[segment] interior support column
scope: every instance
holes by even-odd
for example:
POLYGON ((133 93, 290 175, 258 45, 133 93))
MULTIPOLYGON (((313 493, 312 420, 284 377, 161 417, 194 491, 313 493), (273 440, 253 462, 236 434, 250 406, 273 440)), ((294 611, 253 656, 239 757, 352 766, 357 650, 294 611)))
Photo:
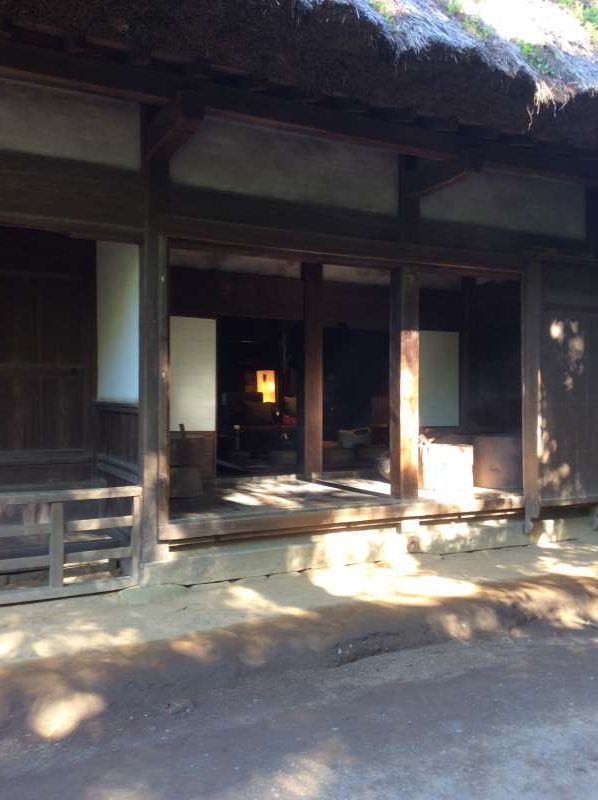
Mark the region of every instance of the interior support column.
POLYGON ((542 306, 542 267, 539 262, 533 261, 526 266, 522 281, 522 359, 523 365, 522 378, 523 416, 522 444, 523 448, 523 478, 526 532, 531 533, 540 513, 540 482, 538 448, 540 433, 539 428, 541 384, 540 356, 542 306))
POLYGON ((168 240, 160 231, 159 218, 168 197, 168 162, 148 161, 145 167, 145 221, 140 263, 140 403, 139 451, 141 479, 143 490, 140 561, 142 565, 155 559, 158 546, 159 526, 168 521, 169 486, 169 345, 168 258, 168 240))
POLYGON ((318 263, 303 263, 302 268, 304 311, 304 356, 303 419, 303 475, 308 480, 312 480, 321 474, 323 465, 323 266, 318 263))
POLYGON ((471 425, 472 395, 471 350, 474 296, 476 281, 474 277, 464 277, 461 281, 462 311, 462 321, 459 339, 459 420, 460 428, 469 431, 471 425))
POLYGON ((389 388, 390 421, 389 428, 391 495, 403 499, 414 499, 418 497, 419 449, 419 282, 416 270, 410 267, 402 267, 391 271, 390 311, 390 365, 389 388))

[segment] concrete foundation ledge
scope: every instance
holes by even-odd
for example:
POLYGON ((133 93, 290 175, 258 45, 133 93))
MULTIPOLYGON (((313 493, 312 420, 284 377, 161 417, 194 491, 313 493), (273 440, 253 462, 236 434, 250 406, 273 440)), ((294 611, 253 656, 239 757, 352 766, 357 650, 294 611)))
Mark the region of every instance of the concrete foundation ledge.
POLYGON ((330 569, 359 564, 383 563, 400 566, 405 554, 444 555, 536 544, 552 544, 569 540, 598 540, 598 535, 593 531, 588 513, 578 513, 568 516, 538 520, 531 535, 524 533, 523 517, 518 513, 490 515, 483 517, 428 521, 409 520, 396 527, 326 532, 199 546, 195 548, 166 550, 162 558, 145 566, 143 579, 144 585, 178 583, 186 586, 296 572, 313 569, 330 569))
POLYGON ((82 727, 94 731, 110 716, 110 709, 126 707, 142 718, 148 706, 169 713, 183 704, 200 702, 201 695, 269 671, 338 665, 387 651, 455 639, 466 643, 477 637, 525 637, 527 625, 547 625, 557 633, 598 624, 598 546, 565 544, 561 546, 512 548, 506 550, 444 557, 405 555, 400 568, 381 565, 321 570, 188 588, 179 586, 132 589, 113 595, 48 602, 0 609, 0 739, 3 719, 42 740, 63 739, 82 727))

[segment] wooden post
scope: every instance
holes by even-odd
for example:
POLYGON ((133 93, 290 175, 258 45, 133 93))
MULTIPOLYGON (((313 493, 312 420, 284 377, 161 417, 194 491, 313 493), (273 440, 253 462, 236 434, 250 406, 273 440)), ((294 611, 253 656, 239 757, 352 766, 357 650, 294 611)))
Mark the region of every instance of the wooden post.
POLYGON ((169 428, 168 405, 169 369, 169 319, 168 240, 161 231, 160 216, 167 206, 169 185, 168 162, 160 160, 147 160, 144 167, 145 177, 145 218, 140 270, 140 388, 139 421, 140 468, 143 490, 140 557, 141 565, 154 560, 158 542, 159 526, 168 522, 169 505, 169 428))
POLYGON ((303 263, 302 274, 304 293, 304 371, 303 394, 303 475, 308 480, 312 480, 321 474, 323 465, 323 289, 323 266, 317 263, 303 263))
POLYGON ((531 534, 534 524, 540 513, 540 492, 538 448, 540 433, 539 429, 541 384, 540 357, 542 314, 542 268, 540 263, 533 261, 528 264, 523 276, 522 285, 522 373, 523 428, 522 432, 523 454, 523 478, 526 532, 531 534))
POLYGON ((417 272, 408 266, 391 271, 390 314, 390 365, 389 388, 390 422, 389 432, 390 446, 390 476, 392 496, 404 499, 418 498, 419 448, 419 282, 417 272))
POLYGON ((137 496, 132 498, 132 523, 130 535, 131 553, 130 566, 131 574, 137 582, 140 577, 141 553, 141 540, 142 502, 142 497, 137 496))
POLYGON ((473 304, 476 281, 474 277, 464 277, 461 282, 462 306, 462 320, 459 341, 459 423, 461 428, 468 431, 472 424, 471 415, 472 402, 471 347, 473 312, 473 304))
POLYGON ((50 563, 49 564, 49 586, 52 588, 58 588, 63 586, 64 569, 64 505, 60 502, 52 503, 50 511, 51 521, 51 528, 49 550, 50 563))
POLYGON ((585 196, 586 198, 586 243, 589 251, 594 257, 598 257, 598 189, 594 187, 587 187, 585 196))

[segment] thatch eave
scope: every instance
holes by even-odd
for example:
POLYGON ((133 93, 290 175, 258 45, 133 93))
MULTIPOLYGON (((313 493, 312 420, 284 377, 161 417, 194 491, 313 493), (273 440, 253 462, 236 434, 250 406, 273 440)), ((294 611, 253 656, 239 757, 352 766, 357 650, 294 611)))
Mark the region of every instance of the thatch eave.
POLYGON ((575 53, 551 45, 546 47, 547 59, 556 63, 547 73, 528 61, 517 44, 492 34, 481 41, 447 14, 442 0, 383 0, 396 6, 396 14, 383 14, 365 0, 124 0, 0 0, 0 14, 30 25, 85 39, 111 42, 118 46, 168 56, 179 62, 202 61, 317 94, 345 96, 373 106, 398 109, 412 107, 420 116, 455 117, 464 124, 484 125, 510 133, 530 133, 541 139, 560 140, 579 147, 594 148, 598 145, 598 63, 586 46, 575 53))

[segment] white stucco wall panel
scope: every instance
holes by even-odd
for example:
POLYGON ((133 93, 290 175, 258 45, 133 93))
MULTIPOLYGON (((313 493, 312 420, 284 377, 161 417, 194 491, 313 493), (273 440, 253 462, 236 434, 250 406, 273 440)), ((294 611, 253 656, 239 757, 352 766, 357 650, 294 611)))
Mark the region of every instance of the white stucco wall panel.
POLYGON ((84 161, 128 169, 138 170, 140 166, 140 110, 137 104, 99 96, 9 81, 0 81, 1 104, 0 117, 0 150, 84 161))
POLYGON ((111 242, 97 242, 97 400, 105 402, 138 403, 139 397, 139 246, 132 244, 123 244, 111 242))
POLYGON ((265 127, 237 123, 208 117, 201 124, 196 134, 174 155, 170 166, 172 179, 176 184, 334 207, 348 208, 385 214, 397 213, 398 160, 395 153, 382 149, 305 135, 279 131, 265 127))
POLYGON ((420 425, 425 426, 459 426, 459 334, 455 332, 420 331, 420 425))
POLYGON ((421 215, 423 219, 460 223, 471 223, 518 232, 524 232, 582 241, 585 236, 585 196, 584 187, 578 184, 536 176, 521 175, 509 173, 481 172, 472 175, 465 180, 439 190, 421 199, 421 215))
POLYGON ((216 391, 217 371, 216 320, 209 319, 171 316, 170 321, 170 431, 178 431, 181 422, 187 431, 216 431, 216 391))

